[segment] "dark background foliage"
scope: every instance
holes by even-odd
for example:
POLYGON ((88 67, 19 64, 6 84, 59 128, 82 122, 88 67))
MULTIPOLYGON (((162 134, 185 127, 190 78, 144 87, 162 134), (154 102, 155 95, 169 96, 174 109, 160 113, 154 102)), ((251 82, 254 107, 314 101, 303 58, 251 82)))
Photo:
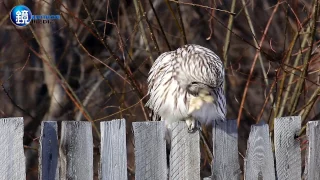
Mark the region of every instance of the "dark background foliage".
MULTIPOLYGON (((37 178, 37 152, 40 122, 48 120, 87 120, 92 122, 99 128, 99 122, 115 119, 124 118, 128 121, 128 163, 129 176, 134 177, 133 142, 130 126, 131 121, 147 121, 149 110, 145 108, 147 86, 146 81, 150 67, 159 54, 179 47, 185 44, 198 44, 214 50, 226 64, 226 91, 228 110, 228 119, 236 119, 240 122, 239 131, 239 158, 242 162, 251 125, 261 120, 269 124, 272 132, 273 118, 281 116, 302 115, 303 125, 310 120, 319 119, 319 71, 320 67, 319 50, 319 9, 317 0, 290 0, 284 1, 232 0, 184 0, 179 3, 165 0, 97 0, 71 1, 59 0, 35 1, 29 0, 13 1, 5 0, 0 2, 0 117, 25 117, 25 133, 24 144, 26 148, 28 179, 37 178), (34 14, 61 14, 61 19, 51 24, 31 24, 23 28, 15 27, 11 22, 9 16, 12 6, 23 4, 29 7, 34 14), (235 2, 233 11, 231 5, 235 2)), ((207 154, 203 151, 202 176, 208 176, 210 166, 207 154)), ((95 161, 99 160, 99 140, 95 130, 95 161)))

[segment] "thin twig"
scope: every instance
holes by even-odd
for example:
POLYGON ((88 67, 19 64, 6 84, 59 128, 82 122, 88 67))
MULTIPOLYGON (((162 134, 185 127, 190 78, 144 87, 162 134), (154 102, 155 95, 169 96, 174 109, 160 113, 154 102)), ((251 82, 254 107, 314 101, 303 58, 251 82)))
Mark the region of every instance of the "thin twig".
MULTIPOLYGON (((301 112, 299 115, 300 116, 302 116, 302 123, 304 120, 310 112, 315 103, 318 99, 320 96, 320 89, 318 86, 318 88, 314 93, 310 99, 309 99, 307 107, 302 111, 301 112)), ((301 129, 298 136, 300 137, 304 132, 305 132, 306 128, 307 125, 305 124, 301 129)))
POLYGON ((260 121, 262 116, 268 101, 269 101, 269 97, 271 97, 273 91, 273 87, 274 88, 277 81, 275 80, 272 84, 270 88, 269 92, 265 100, 262 108, 261 109, 259 114, 256 119, 257 120, 256 123, 257 125, 260 121))
MULTIPOLYGON (((111 48, 106 41, 106 39, 103 39, 100 34, 96 26, 93 22, 93 19, 90 14, 86 3, 83 0, 83 5, 86 12, 96 33, 97 38, 106 49, 111 55, 115 60, 120 67, 124 72, 130 81, 133 88, 139 97, 140 98, 144 97, 143 93, 141 89, 138 84, 137 80, 133 77, 132 73, 128 67, 126 66, 125 65, 117 55, 113 52, 111 48)), ((62 6, 61 0, 59 0, 62 6)))
POLYGON ((199 7, 200 7, 204 8, 218 11, 227 13, 232 15, 236 15, 236 13, 230 12, 229 11, 220 9, 214 8, 211 7, 198 4, 184 2, 180 2, 176 0, 170 0, 168 1, 177 3, 181 4, 194 6, 199 7))
MULTIPOLYGON (((184 34, 183 30, 184 31, 181 26, 177 19, 177 17, 175 15, 174 11, 173 11, 171 6, 169 2, 169 0, 165 0, 167 6, 170 12, 174 19, 175 23, 179 30, 181 35, 182 35, 185 42, 186 38, 185 36, 184 38, 184 34)), ((186 45, 186 42, 185 43, 186 45)))
MULTIPOLYGON (((255 45, 255 46, 259 47, 258 42, 256 38, 256 34, 254 29, 253 24, 250 17, 249 12, 247 8, 245 0, 242 0, 242 3, 245 14, 245 16, 247 20, 251 33, 252 33, 255 45)), ((260 52, 258 57, 259 59, 259 61, 261 68, 265 83, 268 87, 269 84, 267 74, 264 66, 261 54, 260 52)), ((270 94, 270 100, 273 101, 274 97, 273 98, 273 94, 270 94)))
POLYGON ((158 16, 153 5, 152 1, 150 0, 149 1, 149 3, 156 18, 158 24, 160 28, 160 30, 162 34, 167 46, 170 51, 172 50, 169 43, 165 33, 161 24, 158 16))
POLYGON ((317 101, 320 94, 319 95, 320 91, 320 87, 318 87, 313 93, 306 104, 305 104, 299 109, 292 113, 292 115, 300 114, 298 115, 302 117, 303 117, 308 115, 311 110, 311 109, 316 101, 317 101), (298 113, 299 112, 301 113, 298 113))
POLYGON ((209 161, 210 163, 213 159, 213 156, 210 148, 207 142, 207 140, 204 135, 202 131, 200 131, 199 134, 202 140, 206 151, 208 156, 209 156, 209 161))
MULTIPOLYGON (((138 84, 138 82, 134 79, 130 69, 128 69, 117 55, 113 52, 111 48, 106 41, 106 39, 104 39, 101 37, 99 32, 97 28, 93 22, 93 20, 90 13, 89 12, 87 6, 83 0, 83 4, 93 27, 96 32, 96 34, 93 32, 91 28, 90 28, 84 23, 66 7, 64 5, 61 1, 62 0, 57 0, 60 2, 61 6, 67 10, 68 10, 68 14, 77 20, 84 26, 85 26, 90 33, 99 40, 101 44, 102 44, 115 60, 116 62, 124 72, 128 78, 130 82, 131 85, 139 97, 141 98, 144 96, 142 91, 138 84)), ((67 22, 63 15, 62 17, 65 19, 66 23, 67 22)))
MULTIPOLYGON (((223 48, 223 54, 224 66, 227 70, 228 60, 228 56, 227 56, 230 44, 231 39, 230 39, 233 26, 234 15, 229 15, 229 18, 227 27, 228 31, 227 31, 223 48)), ((231 6, 231 12, 233 13, 235 10, 235 6, 236 0, 233 0, 231 6)), ((224 83, 224 88, 226 92, 227 90, 227 83, 228 79, 226 79, 226 81, 224 83)), ((210 31, 212 32, 212 30, 210 27, 210 31)), ((212 18, 213 17, 210 17, 210 21, 212 18)), ((211 38, 211 33, 210 36, 211 38)))
MULTIPOLYGON (((151 38, 154 44, 158 54, 159 55, 161 54, 156 38, 155 38, 153 30, 148 19, 147 14, 144 9, 140 0, 138 0, 139 5, 140 9, 141 12, 140 12, 144 18, 147 24, 148 30, 149 28, 151 38)), ((133 0, 135 1, 137 0, 133 0)))
MULTIPOLYGON (((184 44, 188 44, 185 31, 183 20, 181 15, 180 6, 178 2, 176 5, 179 19, 182 30, 183 36, 184 44)), ((178 1, 180 0, 176 0, 178 1)))
MULTIPOLYGON (((284 90, 284 94, 283 98, 282 103, 280 106, 280 101, 282 96, 282 92, 278 94, 277 103, 277 111, 279 107, 280 108, 279 112, 275 111, 275 116, 273 117, 281 117, 283 114, 285 105, 288 101, 289 91, 290 93, 291 89, 293 83, 294 77, 296 70, 294 69, 292 69, 287 85, 286 89, 284 90)), ((290 58, 295 44, 298 38, 299 32, 296 32, 290 46, 288 53, 287 52, 285 63, 289 63, 290 58)), ((284 84, 285 79, 287 73, 290 73, 286 71, 287 67, 284 67, 284 75, 280 84, 280 91, 282 91, 284 84)), ((302 53, 300 53, 296 58, 294 62, 294 67, 297 67, 302 53)), ((307 41, 306 35, 302 42, 301 47, 303 48, 305 45, 307 41)))
POLYGON ((244 104, 246 97, 249 86, 253 72, 256 62, 260 53, 260 50, 265 38, 270 25, 273 18, 279 6, 279 2, 278 2, 275 7, 269 19, 265 29, 264 30, 263 35, 259 44, 259 46, 257 50, 251 67, 249 75, 247 79, 246 85, 243 93, 242 98, 238 115, 237 122, 238 127, 239 127, 242 113, 244 106, 244 104))
MULTIPOLYGON (((103 77, 101 78, 94 84, 85 98, 83 102, 83 106, 85 107, 89 102, 89 99, 90 101, 92 95, 93 95, 100 85, 104 80, 111 72, 112 71, 106 71, 103 75, 103 77)), ((79 111, 77 115, 76 116, 76 121, 81 121, 82 116, 83 114, 79 111)))
POLYGON ((140 10, 137 0, 133 0, 133 2, 137 16, 137 21, 138 21, 141 34, 143 40, 146 48, 146 50, 149 54, 150 59, 153 63, 154 61, 154 60, 152 56, 151 49, 150 49, 146 34, 143 24, 141 16, 142 12, 140 12, 140 10))
MULTIPOLYGON (((305 35, 300 46, 300 49, 298 53, 292 54, 293 49, 298 38, 301 33, 303 26, 308 23, 308 22, 310 18, 309 17, 301 24, 299 20, 297 18, 297 22, 299 22, 301 28, 298 28, 298 29, 291 42, 289 47, 289 51, 286 54, 284 58, 285 60, 282 64, 284 74, 280 84, 280 93, 278 93, 277 103, 272 120, 276 117, 280 117, 283 115, 285 107, 285 103, 287 103, 289 99, 289 93, 291 90, 292 85, 294 80, 295 72, 297 71, 301 71, 301 68, 298 67, 298 63, 299 63, 307 41, 308 39, 308 34, 305 35), (289 64, 289 61, 291 57, 296 55, 298 55, 297 56, 292 67, 288 66, 284 66, 284 64, 289 64), (289 79, 287 83, 287 86, 285 90, 283 90, 284 86, 284 83, 287 78, 285 78, 287 74, 289 74, 290 72, 290 76, 289 79), (283 99, 282 96, 282 92, 284 92, 284 94, 283 99), (280 106, 280 104, 281 99, 282 99, 282 103, 280 106), (293 70, 288 70, 286 69, 290 68, 293 70)), ((293 106, 292 105, 293 101, 291 100, 289 105, 287 106, 289 110, 290 114, 292 114, 291 110, 293 106)), ((309 26, 306 31, 309 32, 310 28, 309 26)), ((304 78, 305 80, 305 77, 301 77, 299 78, 304 78)), ((310 48, 305 48, 308 49, 310 48)), ((291 98, 294 99, 296 98, 291 98)))
POLYGON ((18 108, 18 109, 26 115, 30 117, 34 120, 36 118, 34 117, 27 111, 18 105, 12 98, 9 93, 5 88, 3 84, 1 84, 3 90, 13 105, 18 108))
POLYGON ((145 116, 145 121, 149 121, 149 117, 146 112, 144 106, 143 102, 141 100, 140 102, 140 106, 143 112, 144 118, 145 116))
MULTIPOLYGON (((223 54, 224 66, 227 67, 227 54, 229 49, 231 33, 233 27, 233 23, 234 17, 233 15, 229 15, 228 26, 227 24, 228 30, 226 34, 225 41, 223 48, 223 54)), ((231 6, 231 11, 233 14, 235 10, 235 6, 236 0, 233 0, 231 6)))
POLYGON ((290 113, 292 113, 296 108, 298 104, 298 101, 300 97, 299 93, 300 94, 303 88, 302 88, 305 81, 303 77, 304 77, 307 75, 308 65, 310 60, 313 47, 313 43, 315 39, 316 27, 316 23, 318 16, 318 10, 319 4, 318 0, 314 0, 314 5, 313 14, 314 14, 311 27, 312 27, 311 32, 309 35, 310 48, 309 49, 306 56, 305 57, 303 62, 302 73, 300 74, 300 78, 294 91, 293 96, 294 97, 292 101, 291 102, 291 106, 290 113))
MULTIPOLYGON (((92 119, 88 112, 86 110, 81 103, 79 99, 74 92, 70 86, 57 68, 57 67, 52 65, 49 59, 51 59, 50 58, 46 52, 47 51, 43 50, 47 59, 46 59, 42 56, 35 50, 29 45, 23 37, 20 31, 13 25, 16 30, 21 39, 22 39, 27 47, 40 59, 45 63, 57 78, 57 80, 61 85, 63 89, 64 89, 68 96, 80 111, 83 113, 87 120, 91 122, 93 127, 99 138, 100 138, 100 134, 98 129, 94 123, 93 124, 92 119)), ((28 26, 31 31, 33 35, 33 36, 41 48, 43 48, 41 44, 38 42, 40 42, 36 34, 31 26, 28 26)))
POLYGON ((111 117, 117 114, 122 113, 122 112, 131 108, 137 105, 141 102, 142 102, 143 99, 147 97, 147 95, 146 95, 142 98, 136 103, 126 108, 122 109, 117 112, 114 113, 107 116, 102 117, 94 120, 95 121, 99 121, 105 119, 109 117, 111 117))

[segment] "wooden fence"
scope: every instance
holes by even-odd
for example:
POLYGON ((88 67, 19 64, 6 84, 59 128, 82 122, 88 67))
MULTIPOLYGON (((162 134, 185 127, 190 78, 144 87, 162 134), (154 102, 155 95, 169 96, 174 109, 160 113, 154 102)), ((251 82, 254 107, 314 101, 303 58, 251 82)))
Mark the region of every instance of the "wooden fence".
MULTIPOLYGON (((269 135, 269 127, 265 124, 253 125, 249 136, 243 174, 245 179, 250 180, 262 179, 267 180, 296 180, 302 178, 312 180, 320 180, 320 126, 319 121, 308 122, 307 135, 309 141, 304 174, 302 172, 300 142, 295 138, 301 127, 301 120, 300 116, 276 118, 274 132, 274 147, 269 135)), ((167 168, 166 147, 164 127, 163 122, 134 122, 133 126, 135 145, 135 180, 162 180, 166 179, 177 180, 183 179, 200 180, 200 138, 199 133, 189 134, 184 122, 174 124, 171 143, 170 168, 167 168)), ((74 179, 89 180, 93 179, 93 149, 92 128, 90 122, 62 121, 60 145, 58 142, 57 123, 52 121, 42 122, 39 155, 39 179, 51 180, 64 179, 74 179)), ((107 180, 127 180, 127 165, 126 134, 125 119, 101 122, 101 142, 100 179, 107 180)), ((25 159, 23 145, 23 118, 8 118, 0 120, 0 180, 21 180, 26 179, 25 159)), ((212 179, 225 180, 240 179, 241 172, 238 160, 238 146, 236 121, 228 121, 224 123, 216 124, 213 129, 213 152, 214 158, 212 168, 212 179)))

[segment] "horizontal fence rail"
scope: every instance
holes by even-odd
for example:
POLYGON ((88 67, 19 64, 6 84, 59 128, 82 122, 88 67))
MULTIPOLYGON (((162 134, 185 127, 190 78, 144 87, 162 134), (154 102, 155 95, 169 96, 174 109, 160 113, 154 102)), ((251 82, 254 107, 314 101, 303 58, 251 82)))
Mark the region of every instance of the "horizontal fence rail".
MULTIPOLYGON (((152 122, 134 122, 133 126, 135 146, 135 180, 162 180, 166 179, 175 180, 185 179, 194 180, 200 180, 200 132, 189 133, 184 122, 173 124, 169 136, 163 122, 152 122), (167 149, 170 149, 170 156, 167 158, 167 149), (170 138, 170 145, 165 141, 170 138)), ((301 179, 302 166, 300 142, 297 136, 301 130, 301 118, 297 116, 276 118, 274 126, 274 146, 269 135, 269 128, 267 124, 260 123, 252 126, 248 141, 247 150, 244 165, 244 179, 249 180, 263 179, 270 180, 278 179, 282 180, 301 179)), ((41 133, 39 151, 39 179, 53 180, 64 179, 74 179, 93 180, 93 147, 92 126, 89 122, 77 121, 63 121, 61 125, 61 137, 58 141, 58 126, 56 121, 46 121, 41 123, 41 133)), ((127 166, 126 123, 124 119, 100 122, 101 134, 101 141, 100 150, 101 154, 99 175, 99 179, 106 180, 112 180, 127 179, 127 166)), ((213 153, 212 176, 203 179, 232 180, 241 178, 241 173, 238 156, 238 137, 236 121, 231 120, 224 122, 216 122, 213 128, 213 153)), ((25 159, 23 145, 23 118, 6 118, 0 120, 0 179, 11 180, 17 179, 21 180, 26 179, 25 159)), ((307 123, 307 132, 308 144, 304 177, 311 180, 320 180, 320 121, 313 121, 307 123)))

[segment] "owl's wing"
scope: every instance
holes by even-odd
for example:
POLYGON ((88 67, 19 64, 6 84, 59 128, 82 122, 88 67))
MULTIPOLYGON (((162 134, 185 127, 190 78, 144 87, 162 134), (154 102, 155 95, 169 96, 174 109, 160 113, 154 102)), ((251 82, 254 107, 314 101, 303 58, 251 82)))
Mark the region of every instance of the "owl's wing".
POLYGON ((160 111, 159 110, 164 103, 167 97, 167 91, 173 78, 172 53, 173 52, 168 52, 161 54, 156 60, 151 68, 149 72, 149 76, 147 80, 148 84, 148 95, 150 96, 148 101, 146 104, 147 108, 148 107, 155 112, 152 113, 156 114, 160 111))

